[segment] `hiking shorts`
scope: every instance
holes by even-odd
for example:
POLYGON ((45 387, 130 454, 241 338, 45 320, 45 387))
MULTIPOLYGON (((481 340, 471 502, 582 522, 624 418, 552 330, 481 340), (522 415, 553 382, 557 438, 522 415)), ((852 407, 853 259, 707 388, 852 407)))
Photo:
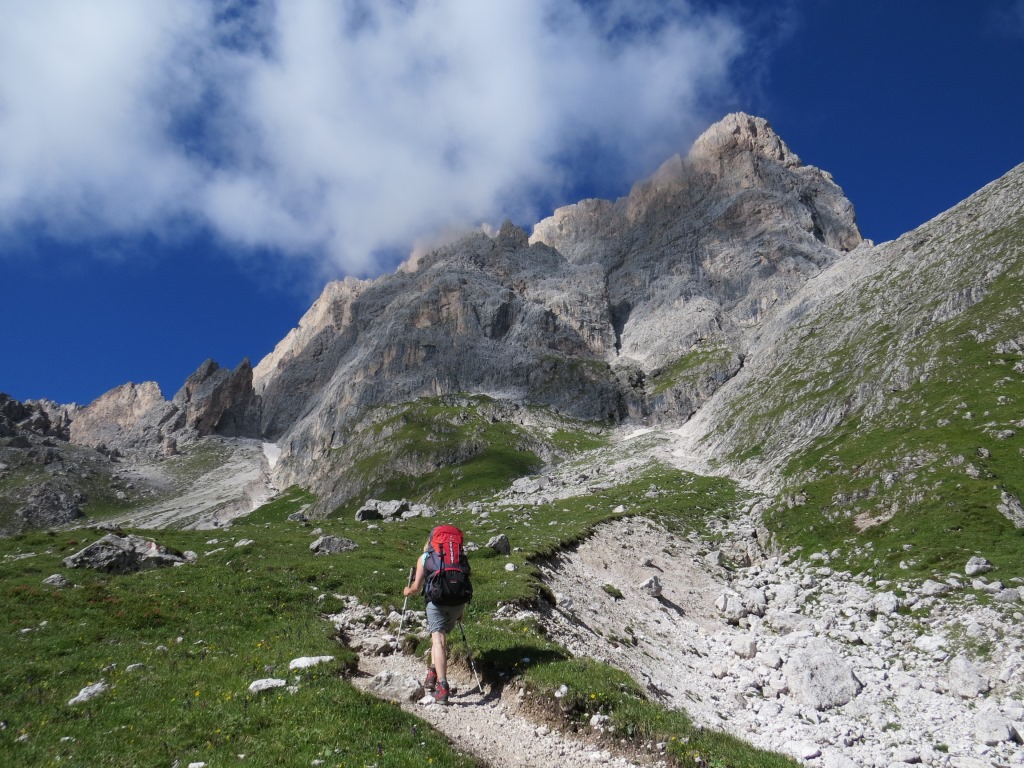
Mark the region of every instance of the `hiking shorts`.
POLYGON ((455 628, 456 624, 463 616, 465 605, 447 606, 426 602, 427 629, 431 633, 440 632, 446 634, 455 628))

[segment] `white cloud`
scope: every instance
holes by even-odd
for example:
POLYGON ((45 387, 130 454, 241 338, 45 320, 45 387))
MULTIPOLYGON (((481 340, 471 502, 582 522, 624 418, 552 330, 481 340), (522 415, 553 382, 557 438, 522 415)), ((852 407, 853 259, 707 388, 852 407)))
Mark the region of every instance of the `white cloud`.
POLYGON ((600 155, 609 171, 630 180, 682 146, 709 118, 707 98, 727 91, 729 66, 741 52, 741 31, 725 17, 697 13, 686 2, 525 0, 299 0, 247 3, 230 0, 125 0, 0 2, 5 23, 0 30, 0 224, 12 233, 31 224, 63 237, 156 231, 183 217, 207 224, 233 243, 325 258, 337 270, 366 274, 379 270, 374 254, 450 228, 512 216, 522 221, 545 212, 529 209, 537 190, 552 198, 567 179, 566 159, 581 145, 600 155))

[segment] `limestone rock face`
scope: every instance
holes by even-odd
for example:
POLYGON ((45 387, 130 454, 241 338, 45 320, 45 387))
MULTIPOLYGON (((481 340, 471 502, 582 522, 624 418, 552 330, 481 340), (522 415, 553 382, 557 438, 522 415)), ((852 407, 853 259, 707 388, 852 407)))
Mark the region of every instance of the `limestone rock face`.
POLYGON ((71 440, 110 451, 142 451, 157 457, 176 452, 178 444, 209 434, 270 439, 282 445, 274 481, 325 490, 317 480, 323 457, 343 448, 356 421, 373 408, 429 397, 480 395, 518 406, 541 406, 574 418, 614 423, 627 418, 676 423, 686 421, 744 368, 752 340, 809 279, 840 260, 861 242, 852 206, 827 173, 803 164, 763 119, 737 113, 708 128, 685 157, 675 156, 619 201, 586 200, 559 210, 535 226, 532 236, 507 221, 493 238, 479 230, 412 260, 396 272, 368 281, 350 279, 330 284, 292 332, 253 369, 246 360, 232 372, 208 359, 167 402, 155 384, 125 384, 84 408, 71 425, 71 440))
POLYGON ((106 393, 81 410, 72 423, 70 431, 70 442, 95 448, 120 445, 130 440, 132 434, 141 431, 147 419, 155 413, 164 414, 168 406, 156 382, 145 382, 140 384, 126 383, 106 393))
POLYGON ((126 384, 111 390, 78 412, 71 424, 70 442, 114 453, 142 452, 157 457, 175 453, 179 444, 204 436, 216 434, 228 437, 258 437, 260 402, 252 387, 252 368, 247 358, 233 371, 222 368, 213 360, 207 360, 187 380, 171 401, 165 401, 157 383, 126 384))
POLYGON ((244 359, 234 371, 222 368, 213 359, 208 359, 188 379, 172 400, 172 405, 185 414, 185 426, 201 436, 215 434, 231 437, 252 437, 257 435, 259 430, 259 402, 253 389, 253 371, 248 359, 244 359))
POLYGON ((616 421, 629 417, 681 422, 690 416, 743 367, 749 336, 808 280, 861 242, 852 206, 827 174, 802 164, 764 120, 737 113, 705 132, 686 158, 675 157, 618 201, 585 200, 537 224, 531 238, 507 221, 494 239, 479 231, 429 253, 400 271, 371 281, 348 280, 330 285, 298 325, 253 371, 254 388, 261 402, 260 434, 285 446, 279 466, 279 483, 300 482, 316 471, 317 457, 342 445, 347 424, 369 406, 471 392, 553 409, 577 418, 616 421))
MULTIPOLYGON (((620 358, 637 361, 645 371, 656 370, 692 351, 716 347, 732 350, 718 367, 728 378, 738 369, 744 346, 741 332, 767 318, 808 279, 861 243, 852 206, 826 172, 802 164, 764 120, 737 112, 711 127, 696 141, 687 157, 671 157, 651 178, 636 185, 628 196, 614 203, 587 201, 562 209, 536 225, 530 242, 550 244, 574 263, 599 263, 608 274, 608 295, 620 358)), ((707 392, 691 397, 693 405, 705 401, 707 392)))
POLYGON ((62 440, 68 439, 70 425, 78 410, 78 405, 61 405, 49 400, 28 401, 24 403, 18 401, 4 393, 0 392, 0 438, 17 436, 28 433, 43 437, 50 437, 62 440))

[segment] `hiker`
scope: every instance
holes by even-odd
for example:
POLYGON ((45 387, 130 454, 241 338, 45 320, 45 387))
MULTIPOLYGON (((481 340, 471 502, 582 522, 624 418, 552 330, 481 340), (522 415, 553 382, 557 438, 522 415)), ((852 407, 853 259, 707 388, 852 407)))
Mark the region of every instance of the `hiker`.
POLYGON ((409 596, 422 590, 426 601, 427 626, 431 636, 431 661, 424 684, 425 690, 434 693, 435 701, 447 704, 451 690, 447 678, 447 634, 461 621, 465 606, 473 594, 469 579, 469 564, 462 549, 462 532, 454 526, 438 526, 432 531, 416 564, 415 575, 411 584, 403 589, 403 596, 409 596))

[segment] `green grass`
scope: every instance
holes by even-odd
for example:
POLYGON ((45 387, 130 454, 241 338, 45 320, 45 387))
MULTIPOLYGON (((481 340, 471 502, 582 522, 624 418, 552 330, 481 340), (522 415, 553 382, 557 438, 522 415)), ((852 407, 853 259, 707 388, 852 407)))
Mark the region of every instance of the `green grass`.
POLYGON ((678 387, 696 388, 702 380, 726 371, 733 371, 737 367, 734 363, 735 353, 726 346, 697 349, 687 353, 664 367, 652 375, 653 383, 650 394, 659 395, 678 387))
MULTIPOLYGON (((399 708, 361 694, 341 677, 355 657, 333 639, 333 628, 320 617, 341 606, 333 595, 355 595, 368 604, 398 607, 407 572, 437 518, 383 524, 375 529, 346 517, 322 521, 324 532, 354 539, 359 549, 341 556, 317 557, 310 554, 311 529, 285 519, 312 500, 304 491, 295 489, 220 532, 160 531, 154 537, 163 545, 200 554, 197 564, 121 577, 63 568, 60 560, 101 535, 97 532, 35 533, 0 541, 0 592, 4 596, 6 632, 1 632, 0 715, 9 725, 0 734, 0 749, 21 765, 167 766, 175 761, 233 765, 243 753, 247 765, 308 765, 319 759, 326 765, 463 766, 474 762, 450 749, 445 739, 399 708), (248 693, 248 684, 262 677, 295 678, 286 668, 291 658, 308 655, 334 655, 337 661, 302 673, 297 692, 248 693), (72 707, 66 703, 86 685, 103 679, 114 687, 91 702, 72 707), (40 584, 54 572, 66 573, 79 587, 60 591, 40 584), (244 538, 255 542, 237 549, 234 544, 244 538)), ((536 508, 488 506, 491 519, 477 521, 466 512, 446 516, 482 545, 495 531, 506 532, 520 550, 507 559, 485 548, 472 555, 475 595, 465 620, 478 668, 490 681, 520 679, 545 707, 551 690, 565 683, 573 692, 572 707, 563 713, 569 722, 591 710, 608 713, 619 737, 664 738, 684 766, 695 748, 735 766, 774 766, 794 763, 694 728, 683 713, 670 713, 645 700, 636 685, 620 672, 601 664, 573 660, 534 624, 494 620, 492 613, 501 603, 532 604, 543 591, 535 561, 585 537, 594 524, 623 514, 649 514, 678 531, 698 527, 710 512, 732 510, 741 496, 729 481, 698 477, 653 465, 621 487, 536 508), (503 567, 511 560, 520 567, 512 573, 503 567)), ((454 659, 467 655, 461 636, 452 636, 454 659)))
POLYGON ((538 409, 530 409, 532 420, 541 426, 528 427, 518 423, 518 415, 489 397, 461 395, 422 399, 401 405, 376 408, 365 414, 342 448, 335 450, 331 460, 336 471, 329 474, 336 511, 343 514, 354 512, 367 497, 409 500, 439 506, 485 498, 508 486, 516 478, 536 472, 546 463, 557 463, 569 455, 606 444, 606 426, 575 421, 538 409))
POLYGON ((293 492, 227 532, 157 532, 161 544, 202 553, 198 564, 114 578, 86 570, 67 572, 79 588, 58 591, 40 584, 52 572, 65 572, 59 560, 100 535, 92 532, 52 535, 37 533, 1 542, 0 586, 6 611, 0 649, 6 661, 0 677, 0 711, 10 727, 0 732, 0 750, 18 765, 166 766, 176 761, 234 765, 244 753, 247 766, 308 765, 317 758, 329 765, 366 765, 382 760, 391 765, 469 766, 475 763, 452 751, 443 738, 423 727, 413 736, 416 719, 353 689, 339 674, 355 657, 331 639, 332 628, 320 618, 316 596, 342 582, 326 561, 309 554, 309 531, 282 519, 307 501, 302 493, 293 492), (264 677, 295 678, 287 669, 290 659, 304 655, 335 655, 338 661, 303 673, 297 693, 247 693, 249 682, 264 677), (71 707, 66 703, 85 686, 102 679, 114 687, 93 701, 71 707), (247 536, 257 543, 236 550, 232 543, 247 536), (34 557, 13 561, 9 554, 35 552, 34 557), (145 666, 128 673, 131 663, 145 666))
POLYGON ((972 555, 983 555, 998 566, 1001 580, 1024 576, 1024 533, 996 510, 1004 492, 1021 499, 1024 494, 1024 435, 1018 425, 1024 417, 1024 356, 995 349, 997 340, 1019 338, 1024 331, 1017 305, 1024 286, 1020 276, 1007 275, 997 280, 989 298, 953 320, 922 334, 917 347, 927 359, 928 375, 886 395, 886 408, 869 417, 853 416, 793 460, 787 469, 790 492, 803 491, 807 503, 791 510, 780 504, 768 521, 782 545, 802 547, 808 551, 840 549, 852 569, 870 571, 884 578, 927 578, 959 571, 972 555), (972 330, 985 326, 992 338, 979 342, 972 330), (872 518, 880 522, 865 528, 863 522, 872 518))

